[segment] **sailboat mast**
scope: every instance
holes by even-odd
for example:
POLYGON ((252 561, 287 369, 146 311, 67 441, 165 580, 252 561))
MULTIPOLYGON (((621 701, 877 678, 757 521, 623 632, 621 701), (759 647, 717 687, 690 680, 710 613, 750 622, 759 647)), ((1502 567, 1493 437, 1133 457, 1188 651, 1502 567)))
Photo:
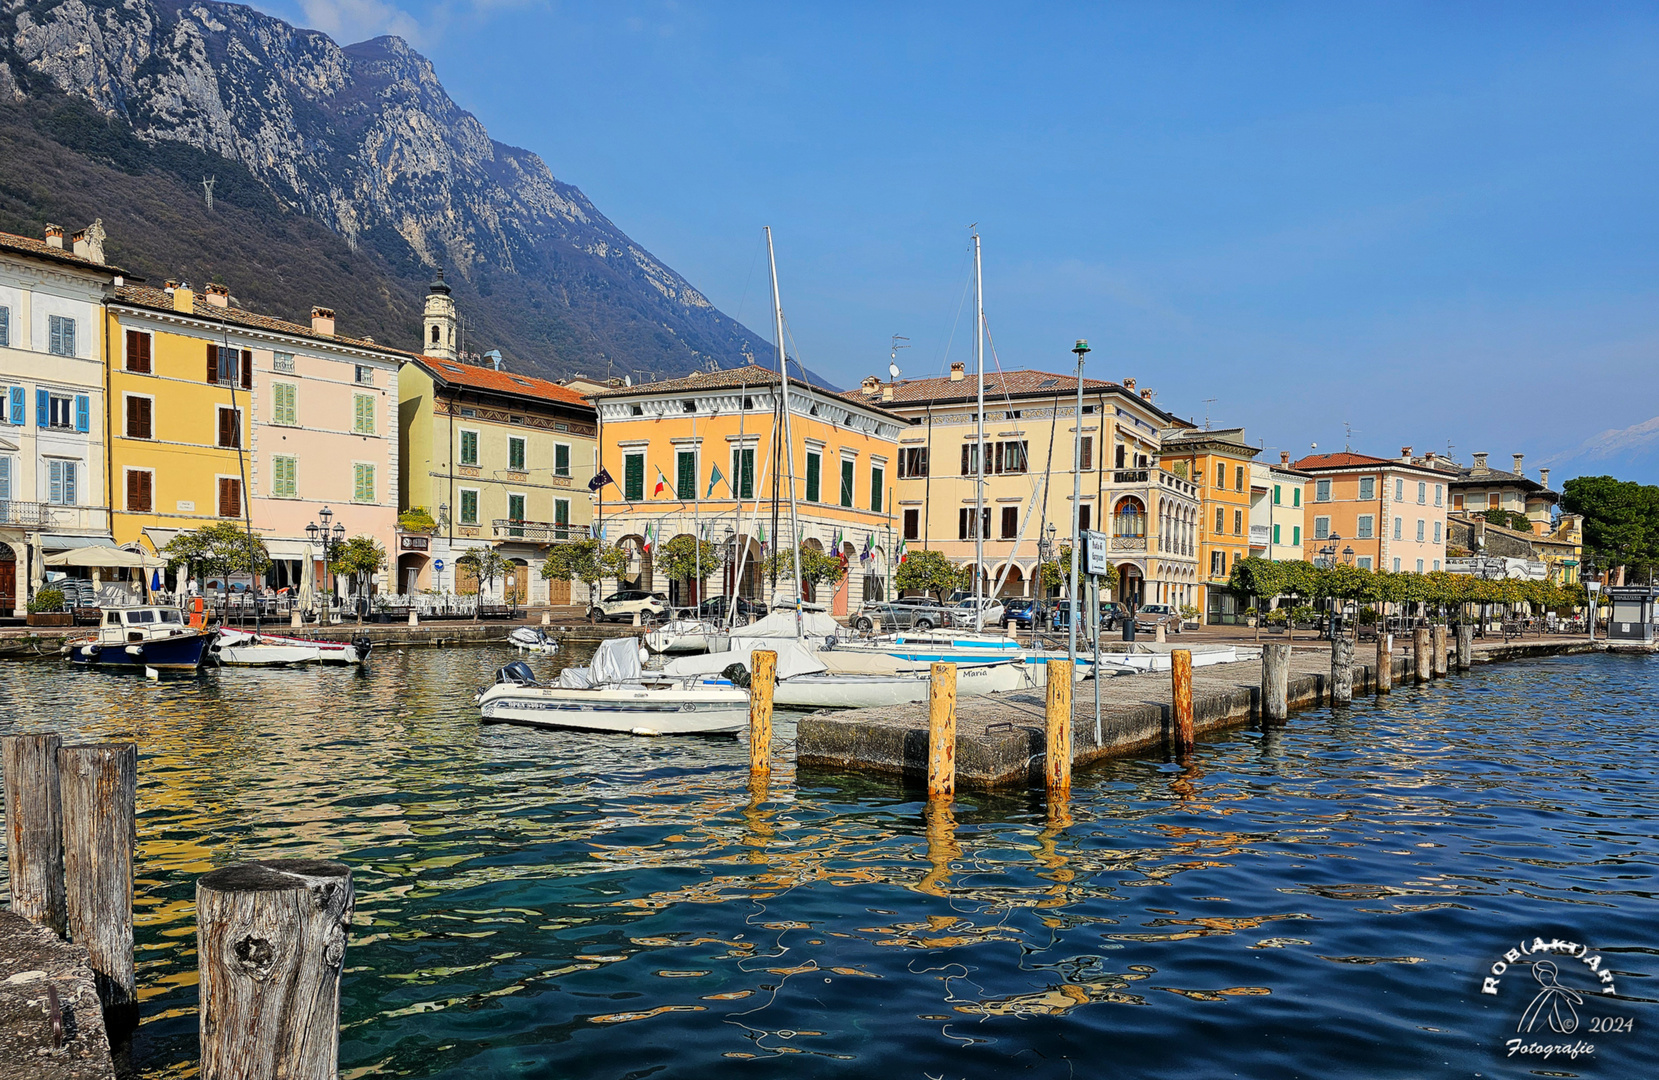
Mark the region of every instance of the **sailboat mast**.
POLYGON ((800 539, 795 475, 793 471, 793 446, 790 415, 787 366, 785 353, 782 309, 772 236, 768 225, 766 232, 773 300, 775 336, 780 380, 781 403, 783 418, 783 456, 786 462, 790 509, 791 539, 795 587, 795 602, 797 638, 802 635, 804 591, 801 573, 800 552, 800 539))
POLYGON ((976 558, 974 572, 974 626, 976 631, 983 631, 983 601, 984 534, 986 525, 984 510, 985 473, 984 386, 983 350, 984 336, 984 319, 980 237, 976 232, 973 236, 975 276, 976 325, 975 350, 977 393, 977 423, 975 529, 976 558))

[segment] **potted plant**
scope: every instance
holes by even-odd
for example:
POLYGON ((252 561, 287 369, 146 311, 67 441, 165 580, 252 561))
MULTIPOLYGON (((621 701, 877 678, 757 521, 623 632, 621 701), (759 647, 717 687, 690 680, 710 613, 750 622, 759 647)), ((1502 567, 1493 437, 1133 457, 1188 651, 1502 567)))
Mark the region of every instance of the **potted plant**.
POLYGON ((1257 608, 1252 606, 1244 609, 1243 613, 1247 627, 1254 628, 1257 626, 1259 612, 1257 608))
POLYGON ((73 625, 73 613, 63 610, 65 598, 63 591, 48 587, 40 589, 27 605, 27 625, 34 626, 67 627, 73 625))
POLYGON ((1179 612, 1183 621, 1183 626, 1195 628, 1199 626, 1200 611, 1195 605, 1184 604, 1179 606, 1179 612))

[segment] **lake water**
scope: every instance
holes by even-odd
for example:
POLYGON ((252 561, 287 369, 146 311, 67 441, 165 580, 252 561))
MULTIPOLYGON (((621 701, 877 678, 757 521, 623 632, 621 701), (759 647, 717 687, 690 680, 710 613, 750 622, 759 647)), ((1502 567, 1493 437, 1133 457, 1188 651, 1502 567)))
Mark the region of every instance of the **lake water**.
POLYGON ((0 732, 56 729, 74 738, 134 738, 140 746, 137 955, 143 1018, 133 1058, 145 1078, 195 1074, 194 879, 211 868, 254 857, 331 857, 353 866, 358 899, 344 983, 341 1075, 445 1078, 710 1076, 1191 1077, 1659 1076, 1659 905, 1655 899, 1659 660, 1598 656, 1504 665, 1339 712, 1311 711, 1268 733, 1240 729, 1203 743, 1185 765, 1146 758, 1080 771, 1069 806, 1051 811, 1038 795, 964 796, 936 811, 894 781, 793 771, 786 721, 771 785, 750 791, 745 748, 736 740, 612 738, 479 725, 470 695, 511 652, 463 648, 377 652, 367 671, 223 672, 158 683, 43 664, 9 666, 0 693, 0 732), (1551 953, 1555 976, 1519 945, 1582 943, 1585 956, 1551 953), (1508 1052, 1517 1037, 1528 1047, 1575 1045, 1577 1055, 1508 1052))

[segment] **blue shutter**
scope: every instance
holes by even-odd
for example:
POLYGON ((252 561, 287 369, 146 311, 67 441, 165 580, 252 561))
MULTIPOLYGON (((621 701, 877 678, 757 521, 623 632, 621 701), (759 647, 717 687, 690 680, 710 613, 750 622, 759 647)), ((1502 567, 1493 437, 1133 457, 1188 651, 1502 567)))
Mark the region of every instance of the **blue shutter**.
POLYGON ((76 415, 76 430, 82 433, 89 432, 89 395, 77 395, 75 399, 76 415))
POLYGON ((26 424, 26 392, 25 387, 10 387, 10 422, 14 425, 22 426, 26 424))
POLYGON ((37 426, 42 429, 50 427, 50 398, 47 390, 37 388, 37 426))

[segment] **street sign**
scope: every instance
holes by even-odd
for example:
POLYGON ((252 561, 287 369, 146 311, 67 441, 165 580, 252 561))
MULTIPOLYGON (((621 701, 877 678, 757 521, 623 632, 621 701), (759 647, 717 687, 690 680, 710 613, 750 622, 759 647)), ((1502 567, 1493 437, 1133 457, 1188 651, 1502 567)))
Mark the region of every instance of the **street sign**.
POLYGON ((1083 534, 1084 560, 1081 571, 1091 575, 1102 575, 1108 573, 1108 559, 1107 534, 1099 531, 1087 530, 1083 534))
POLYGON ((444 560, 440 559, 434 560, 434 566, 436 570, 441 571, 444 569, 444 560))

